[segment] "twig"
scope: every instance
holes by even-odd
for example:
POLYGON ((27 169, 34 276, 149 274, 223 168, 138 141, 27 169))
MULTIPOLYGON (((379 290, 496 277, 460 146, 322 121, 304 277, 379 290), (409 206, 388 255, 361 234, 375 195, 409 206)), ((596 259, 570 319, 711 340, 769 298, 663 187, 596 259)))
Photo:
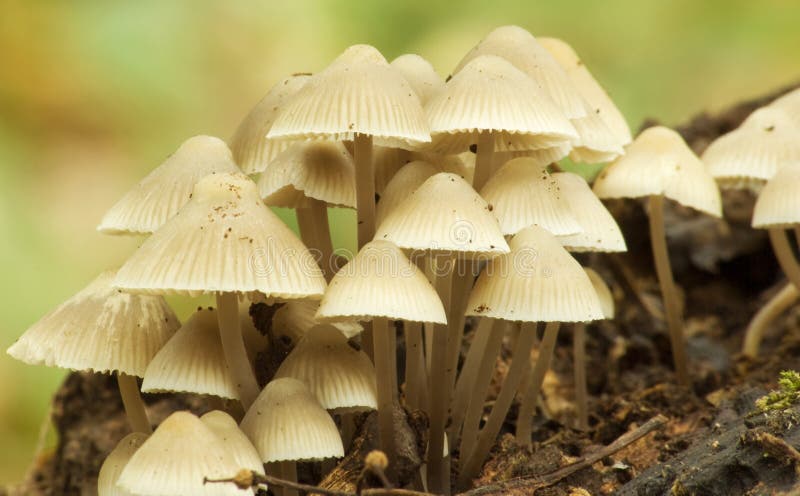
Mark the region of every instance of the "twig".
POLYGON ((666 417, 659 414, 646 422, 635 430, 625 433, 607 446, 592 453, 580 460, 549 473, 539 476, 512 479, 495 484, 483 486, 461 493, 456 496, 482 496, 492 494, 500 494, 515 489, 526 489, 531 496, 538 490, 555 484, 572 474, 584 468, 588 467, 626 447, 650 433, 662 427, 667 421, 666 417))
MULTIPOLYGON (((256 474, 248 470, 242 470, 235 477, 220 479, 204 479, 204 483, 230 483, 234 484, 241 489, 246 489, 262 485, 270 485, 292 489, 310 494, 318 494, 326 496, 359 496, 355 493, 324 488, 317 486, 309 485, 290 481, 268 475, 256 474)), ((392 488, 372 488, 361 491, 360 496, 436 496, 432 494, 412 490, 392 488)))

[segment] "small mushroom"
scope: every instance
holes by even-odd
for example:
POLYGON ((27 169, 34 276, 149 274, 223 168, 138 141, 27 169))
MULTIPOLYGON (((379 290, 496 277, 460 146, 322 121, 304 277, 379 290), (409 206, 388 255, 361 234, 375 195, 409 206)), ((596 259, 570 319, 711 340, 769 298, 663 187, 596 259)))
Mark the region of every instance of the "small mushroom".
MULTIPOLYGON (((306 333, 310 329, 321 324, 315 316, 320 304, 319 300, 304 299, 302 300, 291 300, 280 307, 275 313, 272 320, 272 326, 273 332, 279 335, 288 337, 294 343, 298 343, 306 333)), ((343 321, 330 323, 349 339, 359 335, 364 331, 363 327, 355 321, 343 321)))
POLYGON ((226 449, 230 452, 235 462, 240 469, 246 469, 258 474, 265 475, 264 466, 257 451, 248 437, 239 427, 236 421, 228 413, 218 410, 212 410, 199 418, 225 445, 226 449))
POLYGON ((769 104, 769 107, 779 108, 786 112, 796 125, 800 127, 800 87, 783 95, 769 104))
POLYGON ((131 493, 116 485, 120 475, 132 456, 145 441, 149 435, 141 432, 134 432, 124 437, 105 459, 99 471, 97 483, 97 492, 98 496, 135 496, 131 493))

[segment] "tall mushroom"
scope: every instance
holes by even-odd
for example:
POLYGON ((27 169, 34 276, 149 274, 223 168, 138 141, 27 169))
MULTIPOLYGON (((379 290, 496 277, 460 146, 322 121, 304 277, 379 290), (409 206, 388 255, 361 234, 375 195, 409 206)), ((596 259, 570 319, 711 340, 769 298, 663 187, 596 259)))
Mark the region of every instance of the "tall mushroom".
POLYGON ((372 239, 375 229, 375 214, 374 173, 372 157, 372 144, 407 149, 430 141, 429 131, 419 99, 402 75, 387 62, 376 48, 366 45, 355 45, 348 48, 326 68, 312 77, 283 108, 268 133, 268 139, 321 139, 353 142, 356 177, 358 224, 358 246, 361 247, 372 239))
POLYGON ((442 323, 446 322, 445 311, 434 289, 425 277, 397 246, 383 240, 376 240, 365 245, 352 260, 334 276, 321 302, 316 316, 320 320, 333 322, 344 320, 372 321, 375 371, 377 380, 379 438, 382 449, 391 460, 395 460, 393 417, 397 371, 390 356, 396 353, 391 336, 394 332, 394 326, 388 325, 390 320, 442 323))
POLYGON ((261 201, 255 184, 242 173, 208 175, 196 184, 190 201, 177 214, 148 238, 120 269, 114 282, 116 286, 135 292, 165 294, 190 294, 212 293, 216 295, 218 320, 226 359, 235 379, 240 399, 246 409, 258 395, 259 387, 247 356, 241 332, 237 299, 239 294, 260 293, 270 297, 286 299, 320 297, 324 291, 326 281, 312 256, 296 236, 261 201))
POLYGON ((114 289, 112 285, 115 275, 113 270, 101 274, 87 286, 36 322, 6 351, 9 355, 26 363, 102 373, 116 373, 121 397, 131 428, 135 431, 146 433, 152 432, 136 379, 143 376, 150 361, 181 325, 163 297, 133 295, 114 289))
POLYGON ((689 385, 689 379, 682 320, 682 304, 679 299, 671 271, 664 227, 663 210, 664 199, 669 198, 683 205, 715 217, 721 217, 721 199, 716 183, 703 164, 678 133, 665 127, 658 126, 649 128, 642 132, 626 150, 626 154, 603 170, 594 183, 594 190, 599 198, 649 198, 649 214, 650 236, 657 275, 662 294, 676 373, 680 384, 689 385))

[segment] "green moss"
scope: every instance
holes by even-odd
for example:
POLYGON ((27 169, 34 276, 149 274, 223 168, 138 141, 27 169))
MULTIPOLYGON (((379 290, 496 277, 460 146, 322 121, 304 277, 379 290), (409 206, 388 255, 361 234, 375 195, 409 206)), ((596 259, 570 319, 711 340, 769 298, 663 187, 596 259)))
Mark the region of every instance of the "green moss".
POLYGON ((800 373, 793 371, 781 371, 778 383, 779 388, 756 400, 756 406, 759 412, 764 413, 786 410, 790 408, 800 400, 800 373))

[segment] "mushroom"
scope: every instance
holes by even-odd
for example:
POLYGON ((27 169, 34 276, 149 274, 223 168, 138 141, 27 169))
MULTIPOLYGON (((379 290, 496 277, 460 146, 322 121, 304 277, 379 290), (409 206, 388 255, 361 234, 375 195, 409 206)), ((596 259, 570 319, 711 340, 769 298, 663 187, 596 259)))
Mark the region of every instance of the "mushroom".
POLYGON ((329 281, 338 268, 333 249, 327 211, 327 206, 353 208, 356 204, 355 185, 355 170, 352 158, 341 142, 314 141, 295 143, 272 160, 262 173, 258 181, 259 193, 268 206, 295 208, 301 238, 308 247, 318 252, 321 268, 329 281))
MULTIPOLYGON (((462 466, 459 476, 459 484, 463 485, 476 475, 499 432, 516 392, 530 367, 529 356, 534 343, 537 322, 547 322, 539 351, 539 357, 531 374, 528 388, 524 393, 517 422, 517 441, 526 445, 530 444, 533 408, 554 348, 560 322, 582 322, 602 318, 602 311, 598 297, 585 271, 564 249, 553 235, 538 226, 531 226, 517 233, 510 241, 511 252, 490 261, 478 279, 468 301, 467 314, 521 323, 519 336, 513 351, 514 359, 488 420, 470 449, 461 452, 462 466)), ((473 401, 469 408, 479 408, 486 391, 473 391, 473 401)), ((465 430, 461 442, 469 441, 465 430)))
POLYGON ((318 320, 329 322, 347 320, 372 321, 374 350, 373 354, 377 383, 379 437, 381 448, 391 460, 395 460, 393 414, 397 383, 395 361, 396 348, 392 346, 394 329, 389 327, 388 319, 396 320, 441 323, 446 322, 445 311, 434 289, 425 277, 398 247, 387 241, 378 239, 365 245, 352 260, 334 276, 321 302, 317 315, 318 320))
POLYGON ((268 138, 295 139, 323 139, 335 141, 345 140, 353 142, 356 177, 358 232, 358 246, 361 247, 372 239, 375 228, 375 189, 372 149, 373 144, 408 149, 430 141, 428 127, 419 99, 403 76, 387 62, 376 48, 366 45, 355 45, 347 49, 324 70, 314 75, 281 111, 268 134, 268 138))
POLYGON ((144 375, 149 362, 180 326, 180 322, 162 297, 133 295, 112 288, 115 271, 108 271, 101 274, 87 286, 36 322, 6 351, 9 355, 28 364, 51 366, 75 370, 87 370, 100 373, 116 373, 121 397, 131 427, 134 431, 148 433, 153 432, 140 394, 136 378, 144 375))
POLYGON ((228 413, 218 410, 213 410, 201 416, 200 419, 224 444, 228 452, 229 451, 238 467, 252 471, 254 473, 264 475, 265 473, 263 464, 257 451, 247 436, 239 427, 236 421, 228 413))
POLYGON ((196 416, 186 411, 179 411, 172 414, 163 421, 156 430, 133 454, 119 476, 117 485, 122 489, 138 496, 157 496, 177 494, 191 494, 195 496, 230 496, 253 495, 252 489, 238 489, 234 484, 206 484, 205 479, 218 479, 232 476, 245 467, 239 465, 229 449, 229 445, 219 437, 196 416))
MULTIPOLYGON (((280 463, 281 477, 297 483, 296 461, 312 461, 343 457, 344 450, 338 430, 332 418, 303 383, 296 379, 285 377, 273 380, 266 385, 241 422, 241 429, 249 437, 264 463, 280 463)), ((296 495, 296 491, 284 489, 283 496, 296 495)))
MULTIPOLYGON (((309 300, 291 300, 280 307, 275 313, 272 320, 272 326, 273 332, 289 338, 295 344, 299 342, 309 329, 322 324, 315 317, 320 301, 307 299, 309 300)), ((333 326, 349 339, 358 335, 363 331, 363 327, 356 322, 334 322, 333 326)))
POLYGON ((266 136, 275 119, 283 107, 306 83, 310 79, 310 75, 300 74, 287 77, 277 82, 268 92, 250 111, 239 125, 230 141, 230 147, 236 162, 245 174, 255 174, 263 171, 276 156, 290 146, 291 142, 280 140, 267 140, 266 136))
POLYGON ((800 231, 800 209, 800 199, 797 194, 800 183, 800 161, 782 166, 766 184, 759 195, 753 210, 752 227, 760 229, 768 229, 773 249, 781 267, 790 282, 752 320, 746 331, 743 347, 743 354, 756 358, 764 331, 770 322, 797 299, 800 286, 800 266, 789 241, 786 230, 794 228, 796 236, 800 231))
POLYGON ((412 88, 419 99, 421 104, 424 106, 430 98, 444 87, 445 83, 443 79, 438 75, 432 65, 421 56, 414 54, 406 54, 398 56, 389 64, 402 75, 412 88))
POLYGON ((495 151, 532 150, 567 144, 578 137, 576 132, 561 110, 543 94, 535 82, 505 59, 492 55, 483 55, 471 60, 448 81, 443 89, 434 95, 426 104, 425 111, 429 119, 432 139, 431 150, 440 153, 461 153, 477 142, 476 164, 473 182, 474 189, 479 190, 489 178, 492 166, 492 156, 495 151))
POLYGON ((219 138, 201 135, 186 139, 174 153, 124 195, 104 216, 97 228, 101 232, 107 234, 148 234, 155 231, 171 218, 191 199, 193 187, 197 181, 210 174, 239 172, 232 155, 226 144, 219 138))
POLYGON ((429 258, 429 265, 439 296, 448 312, 447 325, 434 328, 430 353, 431 364, 429 390, 430 441, 428 467, 430 487, 433 491, 443 491, 441 447, 448 410, 454 385, 457 353, 463 331, 459 314, 464 312, 462 306, 455 303, 456 298, 452 298, 452 279, 457 258, 470 259, 487 258, 508 252, 509 248, 503 237, 496 219, 490 211, 490 206, 470 186, 463 178, 451 173, 439 173, 432 176, 387 215, 376 232, 376 239, 385 239, 405 249, 427 251, 429 258))
POLYGON ((97 483, 97 492, 98 496, 135 496, 130 492, 125 490, 117 486, 118 479, 125 466, 136 451, 144 442, 148 438, 148 434, 140 432, 134 432, 124 437, 105 459, 99 471, 97 483))
POLYGON ((386 186, 376 207, 376 219, 377 225, 380 225, 389 213, 402 202, 431 176, 441 171, 439 168, 425 161, 414 161, 405 165, 399 169, 386 186))
POLYGON ((784 110, 795 123, 798 126, 800 126, 800 88, 797 88, 774 100, 769 106, 770 107, 778 108, 784 110))
POLYGON ((324 277, 309 251, 260 199, 255 184, 242 173, 208 175, 196 184, 191 201, 140 246, 117 273, 114 285, 135 292, 163 294, 189 294, 212 293, 216 295, 218 321, 226 360, 235 380, 241 402, 247 408, 258 394, 259 387, 247 356, 241 332, 237 294, 260 293, 270 297, 286 299, 321 297, 325 287, 324 277))

